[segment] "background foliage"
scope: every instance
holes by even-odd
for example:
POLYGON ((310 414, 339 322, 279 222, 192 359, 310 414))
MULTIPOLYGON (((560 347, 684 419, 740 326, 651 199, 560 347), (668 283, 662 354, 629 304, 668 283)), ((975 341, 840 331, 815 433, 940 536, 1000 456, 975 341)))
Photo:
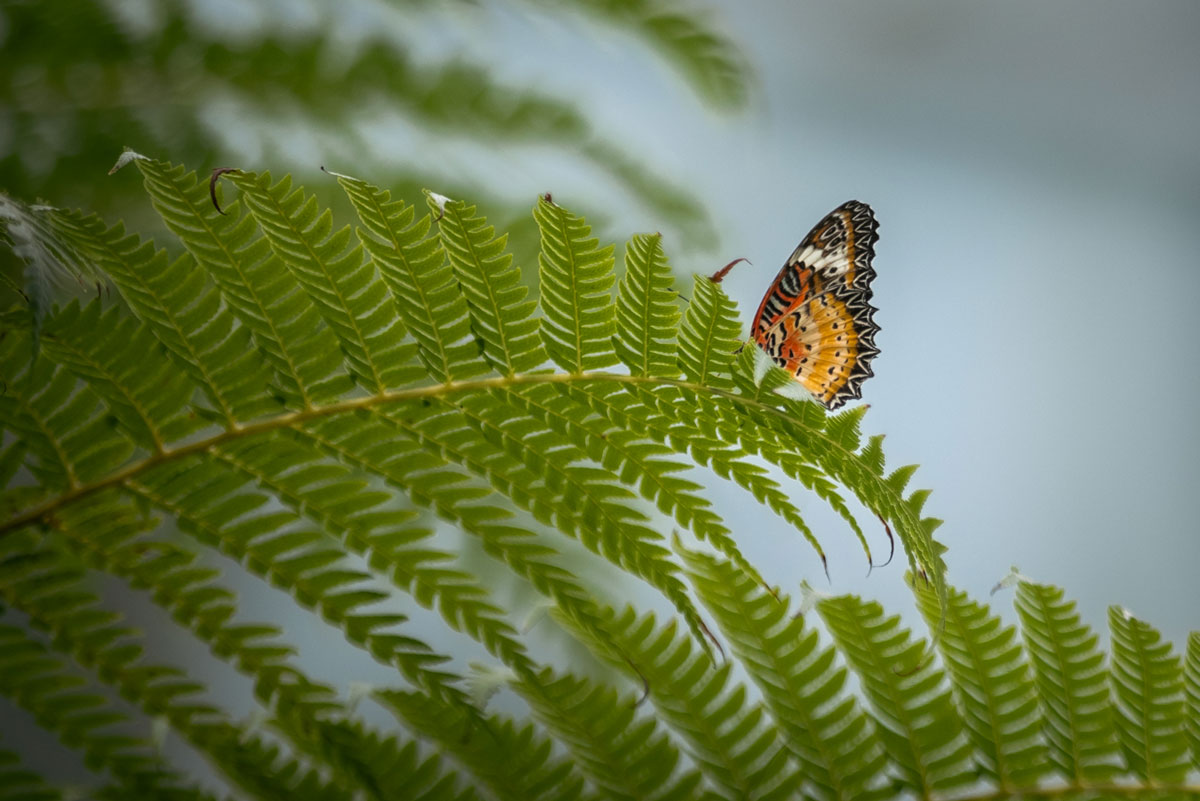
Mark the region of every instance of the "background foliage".
POLYGON ((690 6, 659 0, 579 1, 570 3, 513 2, 486 9, 474 3, 253 3, 224 5, 184 0, 151 0, 138 4, 97 0, 4 3, 0 15, 4 58, 0 68, 0 184, 17 197, 52 199, 56 205, 85 207, 152 231, 157 218, 137 212, 136 187, 123 181, 99 182, 97 171, 124 147, 162 153, 206 167, 267 162, 310 183, 325 204, 345 202, 317 179, 320 166, 368 175, 411 196, 425 186, 483 201, 521 233, 530 230, 524 209, 513 206, 513 173, 526 168, 520 150, 534 148, 542 160, 562 160, 587 178, 570 186, 580 196, 596 181, 616 184, 627 199, 701 249, 715 243, 715 231, 702 202, 673 176, 663 175, 622 145, 595 134, 587 110, 574 99, 525 86, 507 85, 452 31, 528 14, 551 24, 588 24, 622 33, 619 48, 652 50, 664 68, 657 81, 677 73, 700 101, 724 113, 744 106, 751 76, 737 49, 690 6), (465 152, 486 147, 487 161, 474 164, 465 152), (419 148, 429 157, 415 160, 406 156, 419 148))

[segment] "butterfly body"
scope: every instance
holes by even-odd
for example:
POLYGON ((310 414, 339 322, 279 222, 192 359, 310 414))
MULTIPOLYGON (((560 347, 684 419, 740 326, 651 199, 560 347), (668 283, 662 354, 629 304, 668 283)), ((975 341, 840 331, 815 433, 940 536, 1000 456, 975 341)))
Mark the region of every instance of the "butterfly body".
POLYGON ((849 400, 861 397, 861 383, 873 374, 869 363, 878 352, 873 339, 879 328, 873 319, 871 282, 876 274, 871 265, 878 226, 870 206, 851 200, 829 214, 811 230, 789 258, 766 293, 755 316, 751 336, 763 350, 827 408, 836 409, 849 400))

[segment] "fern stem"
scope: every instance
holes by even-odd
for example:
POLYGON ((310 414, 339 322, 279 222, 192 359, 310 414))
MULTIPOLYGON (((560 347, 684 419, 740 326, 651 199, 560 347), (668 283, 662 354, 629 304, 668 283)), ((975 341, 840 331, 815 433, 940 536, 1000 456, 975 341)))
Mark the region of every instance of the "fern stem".
MULTIPOLYGON (((600 372, 522 374, 455 381, 426 386, 391 390, 313 407, 246 424, 234 424, 216 435, 149 456, 94 482, 74 485, 70 490, 42 504, 17 514, 0 524, 0 536, 45 518, 57 509, 109 487, 120 485, 146 470, 189 456, 203 453, 225 443, 277 430, 299 427, 308 422, 359 410, 366 410, 393 403, 426 398, 436 398, 460 393, 538 384, 569 384, 602 380, 642 386, 671 386, 695 393, 716 395, 764 414, 773 415, 792 422, 786 411, 745 396, 692 381, 651 376, 637 376, 600 372)), ((830 439, 828 445, 844 451, 848 458, 852 453, 830 439)))

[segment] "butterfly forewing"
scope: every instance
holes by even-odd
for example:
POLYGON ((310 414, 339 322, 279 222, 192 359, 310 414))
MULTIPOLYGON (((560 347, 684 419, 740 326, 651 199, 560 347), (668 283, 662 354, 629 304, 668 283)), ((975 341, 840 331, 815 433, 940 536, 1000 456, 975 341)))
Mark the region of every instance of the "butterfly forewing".
POLYGON ((878 328, 873 319, 870 284, 875 274, 871 266, 877 234, 877 223, 869 206, 852 200, 835 209, 813 228, 792 254, 764 296, 752 326, 752 337, 779 366, 788 371, 823 405, 834 410, 850 399, 861 397, 861 383, 873 374, 869 362, 878 352, 873 340, 878 328))

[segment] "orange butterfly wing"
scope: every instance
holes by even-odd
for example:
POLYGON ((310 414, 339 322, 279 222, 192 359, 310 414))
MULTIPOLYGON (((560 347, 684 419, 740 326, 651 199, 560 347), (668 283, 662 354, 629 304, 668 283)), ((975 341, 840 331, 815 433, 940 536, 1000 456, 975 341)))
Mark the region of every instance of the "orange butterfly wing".
POLYGON ((870 284, 876 274, 871 266, 878 226, 870 206, 853 200, 835 209, 813 228, 791 255, 764 296, 754 320, 751 336, 778 365, 791 373, 817 400, 830 409, 836 409, 850 399, 861 397, 861 384, 873 374, 869 363, 878 352, 873 339, 879 328, 873 319, 870 284))

